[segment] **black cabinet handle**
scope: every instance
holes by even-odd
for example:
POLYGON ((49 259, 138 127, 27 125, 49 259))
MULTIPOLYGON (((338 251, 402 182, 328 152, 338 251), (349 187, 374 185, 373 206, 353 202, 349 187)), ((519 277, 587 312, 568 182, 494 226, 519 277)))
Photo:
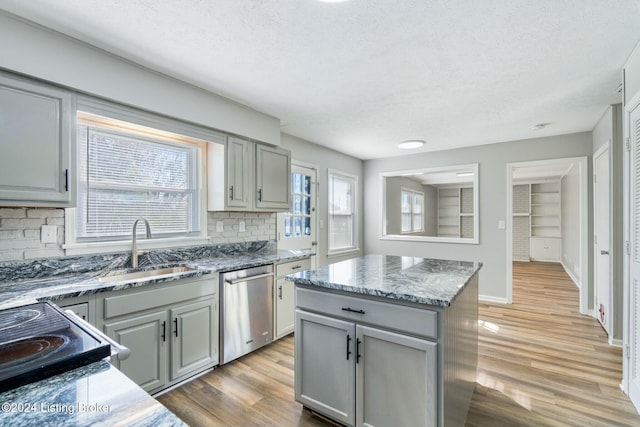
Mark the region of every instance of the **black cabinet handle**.
POLYGON ((69 170, 67 169, 65 169, 65 191, 68 192, 69 190, 69 170))
POLYGON ((361 356, 360 351, 360 344, 362 343, 360 339, 356 339, 356 363, 360 363, 359 362, 361 356))
POLYGON ((261 203, 262 199, 262 189, 259 189, 258 192, 258 201, 260 201, 261 203))
POLYGON ((175 337, 178 337, 178 320, 177 316, 174 320, 175 328, 175 337))
POLYGON ((349 360, 349 357, 352 352, 350 350, 350 343, 351 339, 349 334, 347 334, 347 338, 346 353, 346 360, 349 360))
POLYGON ((234 187, 233 184, 230 188, 229 195, 230 200, 233 200, 234 187))
POLYGON ((283 300, 281 299, 283 299, 282 290, 283 292, 282 286, 281 284, 279 287, 279 299, 283 300))
POLYGON ((344 308, 344 307, 340 310, 344 311, 356 313, 361 314, 365 314, 365 311, 360 309, 360 310, 353 309, 349 307, 344 308))
POLYGON ((162 326, 162 334, 161 336, 164 343, 166 340, 166 321, 163 321, 162 326))
POLYGON ((297 266, 292 266, 291 269, 292 270, 300 269, 302 266, 303 265, 295 265, 297 266))

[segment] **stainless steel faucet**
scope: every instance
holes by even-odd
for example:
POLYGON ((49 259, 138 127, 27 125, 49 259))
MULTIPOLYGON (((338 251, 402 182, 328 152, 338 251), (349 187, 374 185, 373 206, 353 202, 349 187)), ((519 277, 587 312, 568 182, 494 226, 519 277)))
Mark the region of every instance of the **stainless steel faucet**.
POLYGON ((137 249, 136 236, 136 228, 139 221, 141 220, 144 222, 146 229, 146 238, 151 239, 152 237, 150 227, 148 222, 144 217, 140 217, 133 223, 132 238, 132 247, 131 262, 132 268, 138 267, 138 259, 139 253, 137 249))

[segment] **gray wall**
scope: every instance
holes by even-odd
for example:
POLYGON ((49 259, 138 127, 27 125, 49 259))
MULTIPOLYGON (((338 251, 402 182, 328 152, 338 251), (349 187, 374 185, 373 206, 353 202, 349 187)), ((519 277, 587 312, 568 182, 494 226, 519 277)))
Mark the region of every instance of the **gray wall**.
POLYGON ((571 168, 568 174, 561 179, 561 228, 562 232, 561 247, 561 260, 565 269, 574 280, 577 283, 585 286, 587 282, 583 280, 581 272, 582 266, 580 255, 581 224, 575 219, 580 218, 580 168, 578 164, 574 164, 571 168))
POLYGON ((187 121, 277 145, 280 141, 280 119, 259 112, 231 100, 145 68, 71 38, 18 19, 0 11, 0 67, 9 70, 39 78, 104 98, 187 121))
MULTIPOLYGON (((441 151, 424 153, 386 159, 366 160, 364 165, 365 207, 365 253, 373 253, 420 256, 478 261, 484 262, 484 266, 480 274, 480 293, 484 298, 505 299, 507 295, 506 282, 506 231, 498 229, 498 220, 506 220, 506 215, 510 213, 506 205, 506 163, 526 161, 585 156, 592 156, 592 136, 590 131, 574 134, 441 151), (479 163, 479 244, 461 244, 391 241, 383 241, 379 239, 380 211, 379 173, 391 170, 411 169, 473 163, 479 163)), ((589 211, 592 203, 589 195, 589 211)), ((591 167, 587 174, 591 178, 591 167)), ((591 184, 588 191, 591 195, 591 184)))
POLYGON ((363 241, 364 237, 363 230, 363 222, 364 212, 362 200, 364 196, 363 185, 363 161, 358 159, 284 133, 281 136, 281 146, 292 151, 292 160, 307 163, 318 167, 318 180, 319 184, 317 214, 318 222, 324 221, 324 229, 318 229, 317 264, 319 266, 335 262, 352 257, 362 255, 363 241), (327 185, 329 168, 352 174, 358 176, 358 195, 357 220, 358 224, 357 237, 359 244, 359 252, 340 257, 327 258, 328 234, 327 226, 328 222, 328 190, 327 185))
POLYGON ((610 247, 612 298, 611 304, 612 318, 611 332, 614 340, 623 340, 623 323, 624 315, 623 296, 624 292, 623 285, 624 230, 623 207, 623 191, 617 190, 623 188, 623 162, 624 158, 623 123, 623 109, 622 104, 615 104, 607 109, 593 130, 593 153, 597 151, 610 140, 610 152, 611 192, 611 208, 610 212, 611 220, 611 243, 610 247))

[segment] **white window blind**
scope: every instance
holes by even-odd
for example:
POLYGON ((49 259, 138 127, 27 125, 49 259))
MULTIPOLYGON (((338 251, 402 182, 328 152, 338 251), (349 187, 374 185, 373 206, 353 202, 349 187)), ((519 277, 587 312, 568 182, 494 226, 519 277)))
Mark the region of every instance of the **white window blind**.
POLYGON ((328 203, 329 211, 329 245, 328 249, 330 253, 356 249, 356 213, 355 209, 357 178, 354 176, 333 171, 329 171, 328 182, 329 180, 329 199, 328 203))
POLYGON ((401 190, 401 232, 406 233, 419 232, 424 231, 424 222, 423 218, 424 202, 424 195, 423 193, 406 190, 401 190))
POLYGON ((131 132, 115 127, 97 125, 91 121, 83 122, 79 115, 77 130, 79 178, 78 206, 76 213, 76 241, 117 240, 130 239, 134 221, 139 217, 144 217, 149 221, 154 237, 171 237, 195 235, 199 233, 200 223, 199 215, 200 209, 198 174, 197 169, 200 155, 198 146, 178 141, 131 132))

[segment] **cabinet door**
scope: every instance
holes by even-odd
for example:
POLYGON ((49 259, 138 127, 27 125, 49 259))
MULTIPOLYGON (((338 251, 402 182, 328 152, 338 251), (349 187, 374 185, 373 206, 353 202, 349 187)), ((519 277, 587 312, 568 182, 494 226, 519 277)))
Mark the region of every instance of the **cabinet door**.
POLYGON ((275 338, 278 339, 294 331, 294 318, 295 310, 294 283, 286 280, 284 278, 280 278, 275 283, 276 288, 274 293, 275 301, 275 338))
POLYGON ((146 391, 150 392, 163 386, 167 381, 167 348, 170 331, 170 326, 167 317, 167 310, 133 317, 124 320, 105 324, 104 329, 105 333, 119 343, 129 348, 131 352, 129 358, 122 361, 116 361, 116 366, 126 375, 146 391))
POLYGON ((252 175, 251 142, 235 138, 229 137, 226 147, 226 174, 227 178, 226 199, 226 206, 233 208, 247 209, 251 208, 251 200, 249 196, 251 192, 252 175))
POLYGON ((286 211, 290 210, 291 176, 291 158, 290 151, 283 149, 264 146, 258 144, 256 147, 256 201, 255 206, 259 209, 275 211, 280 210, 286 211))
POLYGON ((530 256, 532 260, 557 262, 560 261, 561 243, 561 239, 551 238, 542 238, 530 237, 530 256))
POLYGON ((218 360, 218 318, 217 303, 210 299, 203 301, 195 302, 183 305, 170 310, 172 343, 171 356, 171 380, 181 377, 207 365, 217 364, 218 360))
MULTIPOLYGON (((298 402, 345 425, 353 426, 355 422, 355 324, 299 310, 296 310, 295 357, 295 397, 298 402)), ((401 425, 394 423, 390 425, 401 425)))
POLYGON ((356 330, 356 417, 358 426, 437 426, 437 421, 437 360, 436 343, 378 329, 357 325, 356 330))
POLYGON ((72 206, 74 192, 70 191, 72 168, 72 96, 70 92, 53 87, 0 75, 0 152, 0 200, 4 206, 32 206, 72 206))

